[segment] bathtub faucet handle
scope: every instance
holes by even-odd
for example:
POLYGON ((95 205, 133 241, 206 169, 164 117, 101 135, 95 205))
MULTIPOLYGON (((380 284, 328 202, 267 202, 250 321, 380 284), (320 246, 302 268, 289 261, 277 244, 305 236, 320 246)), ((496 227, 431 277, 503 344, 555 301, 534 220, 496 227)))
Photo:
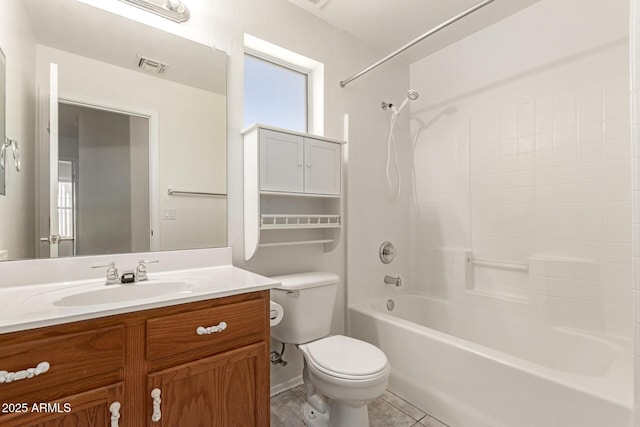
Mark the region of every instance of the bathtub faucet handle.
POLYGON ((395 276, 386 275, 384 278, 384 283, 393 285, 397 287, 399 287, 402 285, 402 281, 400 276, 394 277, 395 276))

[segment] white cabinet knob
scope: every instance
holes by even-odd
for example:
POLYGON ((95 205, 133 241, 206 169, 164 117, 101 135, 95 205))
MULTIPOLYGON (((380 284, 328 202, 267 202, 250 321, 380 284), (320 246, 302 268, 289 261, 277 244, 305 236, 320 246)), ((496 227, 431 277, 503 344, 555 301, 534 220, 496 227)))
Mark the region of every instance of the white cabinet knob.
POLYGON ((119 427, 120 411, 121 406, 120 402, 116 401, 110 405, 109 409, 111 413, 111 422, 110 427, 119 427))
POLYGON ((151 397, 153 398, 153 411, 151 419, 152 422, 156 422, 160 421, 161 417, 161 390, 158 388, 154 388, 151 393, 151 397))

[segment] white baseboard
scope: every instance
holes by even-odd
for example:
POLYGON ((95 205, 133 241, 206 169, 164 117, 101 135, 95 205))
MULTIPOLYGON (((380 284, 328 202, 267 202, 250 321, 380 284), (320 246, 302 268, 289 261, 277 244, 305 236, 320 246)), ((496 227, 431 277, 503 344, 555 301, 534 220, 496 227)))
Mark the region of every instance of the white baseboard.
POLYGON ((271 397, 275 395, 293 388, 303 384, 303 380, 301 375, 287 381, 283 383, 271 386, 270 393, 271 397))

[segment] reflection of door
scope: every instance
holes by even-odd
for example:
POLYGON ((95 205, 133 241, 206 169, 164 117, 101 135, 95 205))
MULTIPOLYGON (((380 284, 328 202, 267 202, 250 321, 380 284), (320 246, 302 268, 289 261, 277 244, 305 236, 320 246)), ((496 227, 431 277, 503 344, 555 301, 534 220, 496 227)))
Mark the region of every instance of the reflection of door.
POLYGON ((101 100, 58 92, 58 70, 56 64, 51 64, 50 88, 40 92, 39 121, 41 127, 38 150, 38 197, 37 201, 39 250, 38 257, 51 257, 77 255, 94 255, 112 253, 144 252, 159 249, 158 217, 157 166, 157 116, 155 112, 101 100))
MULTIPOLYGON (((149 159, 149 122, 147 118, 93 107, 88 105, 80 105, 61 100, 59 107, 59 157, 61 166, 66 161, 74 163, 75 202, 73 208, 74 230, 75 255, 92 255, 113 253, 145 252, 150 250, 149 159)), ((72 217, 67 208, 69 199, 60 194, 68 184, 64 176, 64 168, 59 168, 58 220, 60 227, 72 217)), ((60 255, 70 255, 67 250, 71 247, 63 236, 60 255)))
POLYGON ((57 210, 58 198, 58 68, 57 64, 50 63, 50 75, 49 98, 48 109, 49 113, 48 128, 48 151, 49 155, 48 168, 48 177, 46 177, 48 192, 48 228, 44 230, 49 235, 41 236, 40 241, 48 243, 49 247, 49 257, 53 258, 58 257, 58 247, 60 236, 58 233, 58 214, 57 210))
MULTIPOLYGON (((39 193, 39 200, 42 205, 40 209, 40 257, 49 257, 54 258, 60 255, 74 255, 74 235, 67 235, 68 224, 61 223, 61 205, 65 205, 68 200, 65 194, 61 193, 61 184, 59 146, 59 103, 58 70, 57 64, 50 63, 50 74, 48 100, 47 138, 48 146, 40 148, 40 160, 42 165, 47 164, 46 170, 40 178, 41 195, 39 193), (60 252, 62 240, 72 245, 60 252), (61 232, 61 227, 66 230, 61 232)), ((63 168, 62 175, 66 175, 63 168)))

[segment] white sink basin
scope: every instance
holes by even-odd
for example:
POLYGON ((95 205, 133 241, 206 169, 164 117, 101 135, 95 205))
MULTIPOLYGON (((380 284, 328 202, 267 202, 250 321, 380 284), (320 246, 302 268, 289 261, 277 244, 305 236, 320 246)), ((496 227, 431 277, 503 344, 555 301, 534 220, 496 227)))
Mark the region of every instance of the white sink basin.
POLYGON ((99 305, 118 303, 151 298, 170 294, 175 295, 182 295, 192 293, 193 284, 176 281, 164 281, 160 282, 150 281, 152 282, 118 285, 105 286, 100 289, 71 294, 53 301, 53 305, 60 306, 76 306, 99 305))

